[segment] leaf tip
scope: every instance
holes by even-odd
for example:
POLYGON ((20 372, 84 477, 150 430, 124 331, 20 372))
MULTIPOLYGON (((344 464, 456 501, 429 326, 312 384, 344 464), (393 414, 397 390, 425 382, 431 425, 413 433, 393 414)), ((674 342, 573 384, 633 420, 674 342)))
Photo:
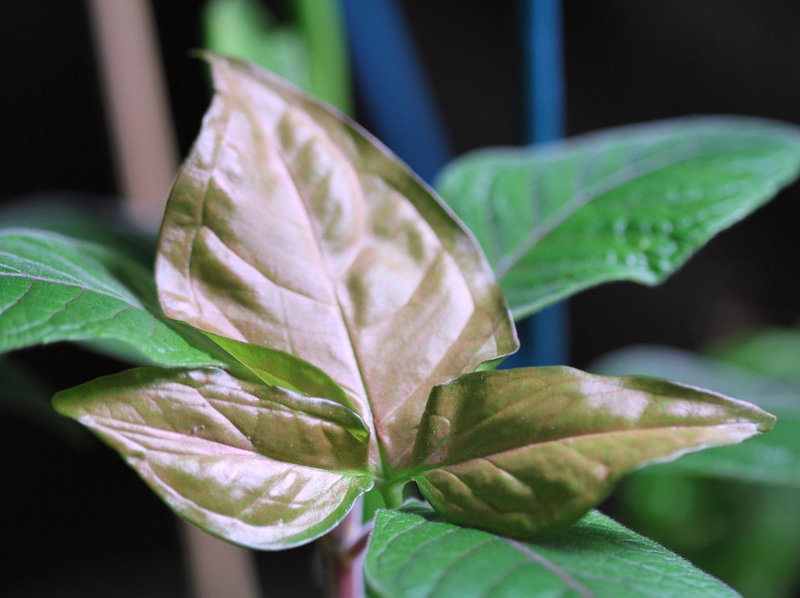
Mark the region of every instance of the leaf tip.
POLYGON ((69 397, 67 391, 61 391, 56 393, 51 400, 51 404, 57 413, 63 416, 73 418, 74 416, 71 408, 72 406, 72 402, 69 397))
POLYGON ((777 422, 777 416, 757 407, 755 408, 758 418, 756 421, 758 433, 763 433, 772 430, 777 422))

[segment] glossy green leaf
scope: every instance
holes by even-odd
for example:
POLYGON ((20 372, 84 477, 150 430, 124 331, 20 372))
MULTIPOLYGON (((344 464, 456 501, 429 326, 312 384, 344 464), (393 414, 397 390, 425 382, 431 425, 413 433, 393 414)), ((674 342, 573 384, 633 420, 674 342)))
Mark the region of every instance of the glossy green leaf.
POLYGON ((800 163, 800 135, 795 127, 757 119, 729 117, 696 117, 627 127, 586 136, 538 149, 485 149, 460 158, 445 170, 436 187, 477 237, 489 257, 515 317, 522 317, 590 286, 613 280, 629 280, 653 285, 663 280, 711 237, 746 216, 796 177, 800 163))
POLYGON ((55 395, 54 405, 61 414, 77 419, 115 449, 174 511, 201 527, 232 542, 259 549, 281 549, 310 541, 328 531, 346 515, 356 498, 373 485, 367 466, 369 428, 354 412, 330 400, 308 397, 276 387, 258 386, 239 380, 220 370, 175 371, 157 368, 141 368, 96 380, 55 395))
POLYGON ((773 430, 769 433, 737 446, 716 448, 691 455, 677 461, 647 469, 652 474, 679 474, 717 478, 725 478, 776 485, 800 487, 800 391, 800 387, 777 381, 731 365, 679 350, 662 347, 633 347, 610 354, 592 366, 592 370, 600 373, 618 375, 636 372, 646 375, 665 377, 687 384, 700 386, 724 393, 730 393, 754 403, 776 415, 778 419, 773 430))
POLYGON ((622 475, 649 463, 668 460, 710 446, 737 443, 773 426, 774 417, 750 404, 699 389, 652 378, 636 377, 619 378, 595 376, 571 368, 555 366, 468 374, 434 388, 424 414, 414 452, 412 476, 429 502, 450 520, 522 539, 569 524, 603 499, 622 475))
POLYGON ((220 364, 219 360, 207 351, 213 351, 213 344, 196 332, 176 323, 167 322, 158 305, 151 275, 135 262, 107 248, 67 238, 55 233, 20 229, 0 230, 0 330, 0 352, 37 344, 68 340, 110 339, 127 343, 141 353, 140 361, 147 360, 166 366, 191 366, 220 364))
POLYGON ((411 504, 398 511, 382 511, 378 513, 365 564, 365 575, 368 586, 375 596, 383 598, 497 598, 506 597, 549 598, 557 596, 574 596, 583 598, 658 597, 705 598, 738 596, 733 590, 652 541, 636 534, 597 512, 590 512, 578 523, 568 529, 533 542, 521 542, 474 529, 464 528, 442 521, 433 511, 419 504, 411 504))
MULTIPOLYGON (((473 240, 429 189, 375 139, 344 117, 263 70, 241 62, 210 57, 217 92, 200 134, 170 196, 162 230, 156 274, 161 303, 168 315, 219 336, 289 354, 325 372, 339 386, 374 433, 370 461, 384 475, 408 463, 419 419, 432 385, 477 367, 483 362, 516 350, 517 342, 509 313, 489 267, 473 240)), ((270 363, 263 363, 261 371, 272 372, 270 363)))
POLYGON ((207 335, 223 348, 239 363, 247 368, 260 381, 311 396, 330 399, 348 407, 354 408, 343 389, 321 370, 290 354, 255 345, 232 340, 212 334, 207 335))

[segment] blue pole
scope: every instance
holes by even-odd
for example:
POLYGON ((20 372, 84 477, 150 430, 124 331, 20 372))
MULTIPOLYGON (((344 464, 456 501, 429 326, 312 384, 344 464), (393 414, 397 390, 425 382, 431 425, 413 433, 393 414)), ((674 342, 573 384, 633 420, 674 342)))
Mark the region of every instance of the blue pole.
MULTIPOLYGON (((524 0, 523 10, 524 16, 525 101, 527 117, 526 134, 528 143, 541 143, 561 138, 564 133, 564 93, 561 8, 560 0, 524 0)), ((520 332, 524 360, 533 365, 566 364, 568 355, 567 338, 568 325, 566 304, 563 302, 545 309, 523 323, 520 332)))
POLYGON ((377 135, 402 159, 425 180, 431 181, 450 159, 452 154, 442 122, 438 115, 434 98, 429 88, 401 9, 394 0, 343 0, 342 4, 348 33, 354 72, 358 90, 370 123, 377 135))

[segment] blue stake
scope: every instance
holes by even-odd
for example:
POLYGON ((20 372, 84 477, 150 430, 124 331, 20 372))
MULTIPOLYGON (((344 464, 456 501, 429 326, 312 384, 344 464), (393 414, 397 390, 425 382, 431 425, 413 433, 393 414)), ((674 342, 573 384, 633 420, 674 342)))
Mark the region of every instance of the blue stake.
MULTIPOLYGON (((564 133, 564 91, 560 0, 525 0, 523 5, 524 21, 525 84, 527 121, 526 131, 528 143, 541 143, 561 138, 564 133)), ((541 365, 562 364, 567 362, 567 332, 568 326, 566 304, 562 302, 546 309, 525 321, 520 328, 524 365, 541 365)))
POLYGON ((376 134, 416 172, 425 180, 431 181, 450 159, 452 155, 442 122, 438 116, 434 99, 427 83, 401 10, 394 0, 342 0, 357 87, 371 124, 376 134))

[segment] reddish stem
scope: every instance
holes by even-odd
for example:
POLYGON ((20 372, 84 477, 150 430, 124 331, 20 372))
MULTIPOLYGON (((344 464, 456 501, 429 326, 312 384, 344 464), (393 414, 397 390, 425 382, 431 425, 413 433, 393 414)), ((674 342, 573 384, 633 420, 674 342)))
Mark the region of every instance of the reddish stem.
POLYGON ((360 501, 351 511, 325 539, 324 548, 328 558, 329 567, 327 595, 331 598, 363 598, 364 594, 363 571, 363 563, 366 549, 372 529, 372 524, 362 525, 362 506, 360 501))

